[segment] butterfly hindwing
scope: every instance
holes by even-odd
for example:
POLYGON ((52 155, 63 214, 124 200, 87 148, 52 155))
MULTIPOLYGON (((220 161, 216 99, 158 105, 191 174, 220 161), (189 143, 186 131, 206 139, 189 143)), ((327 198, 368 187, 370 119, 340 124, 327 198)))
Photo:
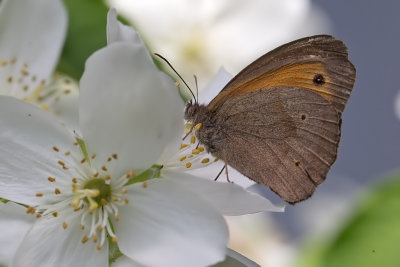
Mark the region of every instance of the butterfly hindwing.
POLYGON ((297 87, 274 87, 236 96, 227 100, 217 111, 212 119, 221 127, 215 139, 203 139, 204 145, 214 147, 213 154, 221 158, 228 164, 249 178, 259 183, 267 185, 283 199, 291 204, 308 198, 319 184, 323 182, 330 167, 335 162, 340 135, 340 117, 333 105, 320 95, 312 91, 297 87))

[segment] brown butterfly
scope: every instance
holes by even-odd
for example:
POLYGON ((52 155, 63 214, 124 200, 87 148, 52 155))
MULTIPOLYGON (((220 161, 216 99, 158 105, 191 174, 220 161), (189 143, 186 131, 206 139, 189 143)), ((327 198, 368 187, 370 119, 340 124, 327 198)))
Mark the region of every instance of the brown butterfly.
POLYGON ((267 186, 287 202, 292 204, 307 199, 325 179, 328 171, 336 159, 338 146, 341 134, 341 116, 354 84, 356 70, 348 58, 347 49, 343 42, 328 35, 318 35, 300 39, 281 46, 257 59, 235 76, 207 106, 190 102, 186 105, 185 118, 195 125, 202 124, 196 132, 199 142, 204 145, 209 152, 254 181, 267 186))

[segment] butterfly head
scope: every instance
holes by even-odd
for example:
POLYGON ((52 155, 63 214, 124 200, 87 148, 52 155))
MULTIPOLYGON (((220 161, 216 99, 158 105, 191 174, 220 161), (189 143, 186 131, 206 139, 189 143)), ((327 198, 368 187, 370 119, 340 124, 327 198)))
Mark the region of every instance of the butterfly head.
POLYGON ((186 105, 184 118, 189 121, 195 124, 200 123, 202 123, 207 120, 208 113, 207 111, 207 107, 204 105, 200 105, 197 101, 193 102, 194 101, 189 101, 186 105))
POLYGON ((196 118, 200 108, 200 105, 196 102, 192 103, 194 102, 191 99, 186 105, 184 118, 189 121, 194 121, 196 118))

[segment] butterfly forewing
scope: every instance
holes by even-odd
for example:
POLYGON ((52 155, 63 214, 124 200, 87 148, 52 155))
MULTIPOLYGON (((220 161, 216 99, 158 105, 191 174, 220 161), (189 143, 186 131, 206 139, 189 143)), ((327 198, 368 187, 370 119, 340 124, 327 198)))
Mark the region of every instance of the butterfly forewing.
POLYGON ((342 112, 349 97, 355 80, 355 68, 348 59, 347 49, 343 42, 328 35, 318 35, 297 40, 277 48, 261 57, 247 67, 231 80, 219 94, 208 106, 209 110, 215 110, 228 99, 236 95, 247 93, 254 90, 276 87, 277 86, 291 86, 302 87, 316 92, 320 94, 334 105, 338 112, 342 112))

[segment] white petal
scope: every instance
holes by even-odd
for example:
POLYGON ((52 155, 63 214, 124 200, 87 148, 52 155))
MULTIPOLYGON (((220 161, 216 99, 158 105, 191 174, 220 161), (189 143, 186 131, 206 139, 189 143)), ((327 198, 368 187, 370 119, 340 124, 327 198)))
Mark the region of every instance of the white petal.
POLYGON ((137 262, 147 266, 206 266, 223 260, 225 256, 228 234, 225 222, 221 215, 210 205, 200 198, 171 181, 160 179, 149 180, 147 187, 143 188, 139 185, 132 186, 128 189, 129 203, 120 208, 121 219, 115 223, 115 227, 121 252, 137 262))
POLYGON ((40 197, 35 196, 36 193, 53 194, 54 190, 47 178, 50 176, 60 179, 65 178, 70 179, 65 172, 57 162, 60 158, 60 153, 70 150, 73 145, 74 139, 73 134, 68 132, 56 119, 53 115, 36 107, 33 105, 9 96, 0 96, 0 156, 1 160, 0 167, 0 197, 29 205, 33 205, 43 203, 44 199, 40 197), (61 152, 54 151, 53 146, 56 146, 61 152))
POLYGON ((49 79, 58 60, 65 37, 67 22, 67 15, 61 0, 33 0, 29 1, 21 0, 2 0, 0 6, 0 34, 1 38, 0 47, 1 54, 0 63, 4 61, 9 63, 5 66, 0 65, 0 94, 11 94, 18 97, 24 94, 23 87, 28 84, 30 90, 34 90, 42 81, 49 79), (22 70, 28 71, 23 74, 22 70))
POLYGON ((267 211, 276 212, 282 212, 285 208, 281 205, 274 205, 267 199, 257 194, 247 191, 243 188, 233 183, 217 182, 193 176, 183 172, 178 172, 170 170, 162 171, 162 176, 168 179, 174 180, 176 182, 180 185, 197 194, 214 206, 224 215, 233 216, 267 211))
POLYGON ((145 266, 138 263, 137 263, 128 257, 126 256, 121 256, 114 262, 113 262, 111 266, 114 267, 145 267, 145 266))
POLYGON ((213 78, 206 86, 204 89, 202 89, 199 95, 199 103, 206 104, 208 104, 212 99, 218 95, 218 94, 233 77, 233 75, 228 72, 222 67, 221 67, 218 72, 213 78))
POLYGON ((61 214, 57 217, 45 218, 38 219, 23 241, 18 249, 13 262, 14 266, 42 266, 46 267, 59 266, 85 266, 89 267, 96 266, 107 266, 108 262, 108 243, 106 242, 101 250, 96 249, 97 244, 90 240, 85 243, 81 242, 83 235, 80 223, 80 213, 71 211, 69 214, 61 214), (68 226, 65 230, 63 227, 63 222, 66 222, 68 226))
POLYGON ((81 81, 79 112, 81 130, 89 151, 97 155, 96 160, 101 165, 112 153, 117 153, 119 159, 110 172, 116 174, 124 173, 133 168, 138 172, 145 170, 157 160, 167 144, 175 138, 177 121, 183 122, 183 104, 172 81, 166 82, 165 75, 156 68, 144 46, 125 42, 116 42, 98 51, 90 57, 86 63, 86 68, 81 81))
POLYGON ((126 42, 139 43, 141 42, 137 33, 132 28, 125 25, 124 25, 117 20, 117 13, 116 9, 112 8, 111 8, 108 13, 107 20, 107 43, 110 44, 116 42, 126 42))
POLYGON ((71 78, 65 75, 61 74, 53 75, 51 83, 44 87, 42 94, 44 96, 43 101, 38 103, 48 106, 50 112, 57 116, 62 122, 66 124, 68 128, 76 132, 80 133, 79 126, 78 108, 79 98, 79 87, 77 82, 71 78))
POLYGON ((23 207, 12 202, 4 203, 0 202, 0 266, 10 266, 12 258, 16 252, 17 247, 19 246, 25 235, 32 225, 35 220, 35 217, 26 213, 26 208, 23 207))

